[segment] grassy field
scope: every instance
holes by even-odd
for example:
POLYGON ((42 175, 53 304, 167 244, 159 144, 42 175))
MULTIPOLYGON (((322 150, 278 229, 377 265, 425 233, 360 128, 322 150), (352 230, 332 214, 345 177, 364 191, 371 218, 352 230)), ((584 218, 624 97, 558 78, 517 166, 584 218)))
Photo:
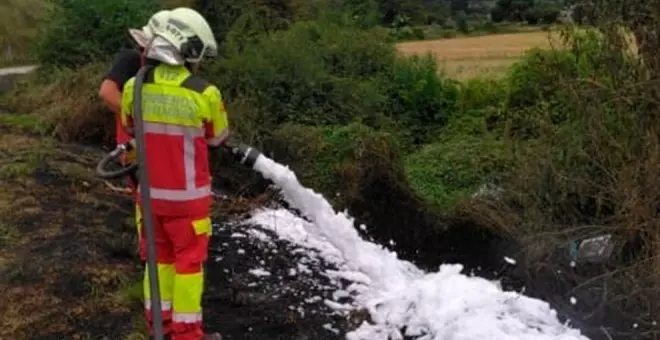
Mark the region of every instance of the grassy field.
POLYGON ((543 31, 504 34, 425 41, 408 42, 397 44, 400 54, 407 55, 431 53, 437 59, 440 69, 451 77, 462 80, 468 79, 478 76, 497 76, 503 72, 527 50, 534 47, 549 48, 558 44, 556 37, 551 33, 543 31))

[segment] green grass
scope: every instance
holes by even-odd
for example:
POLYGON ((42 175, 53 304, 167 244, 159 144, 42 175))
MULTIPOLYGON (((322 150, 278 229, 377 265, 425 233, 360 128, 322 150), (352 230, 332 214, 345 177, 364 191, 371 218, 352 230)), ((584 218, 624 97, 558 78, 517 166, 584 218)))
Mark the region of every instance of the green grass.
POLYGON ((129 301, 135 302, 142 303, 144 299, 143 296, 143 280, 137 280, 139 281, 128 283, 122 288, 120 293, 122 297, 129 301))
POLYGON ((31 133, 35 133, 41 135, 46 133, 53 127, 49 127, 47 123, 36 114, 4 114, 0 113, 0 126, 9 128, 17 130, 23 132, 31 133))

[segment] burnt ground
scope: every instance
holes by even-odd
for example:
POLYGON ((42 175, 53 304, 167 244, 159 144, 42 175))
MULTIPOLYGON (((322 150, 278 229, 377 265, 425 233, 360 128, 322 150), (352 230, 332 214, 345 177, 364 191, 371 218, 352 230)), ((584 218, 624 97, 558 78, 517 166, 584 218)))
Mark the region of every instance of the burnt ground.
POLYGON ((134 227, 129 219, 130 203, 126 197, 109 191, 103 183, 95 178, 88 165, 99 155, 84 148, 57 146, 51 139, 32 137, 3 128, 0 137, 0 248, 0 339, 87 339, 105 335, 117 339, 111 334, 130 334, 134 327, 132 320, 133 302, 127 293, 132 283, 136 281, 137 268, 135 260, 134 227))
POLYGON ((254 226, 222 224, 215 227, 207 271, 210 284, 205 299, 205 315, 208 330, 219 331, 228 339, 298 340, 313 339, 342 339, 346 331, 359 325, 364 320, 365 314, 355 313, 343 315, 333 311, 326 305, 326 301, 343 302, 344 297, 333 294, 350 282, 341 282, 320 274, 325 269, 337 269, 317 257, 310 255, 310 251, 297 248, 285 241, 279 241, 272 232, 254 226), (253 231, 259 231, 269 240, 254 236, 253 231))
MULTIPOLYGON (((96 162, 103 152, 97 149, 75 145, 63 145, 51 139, 21 132, 6 120, 0 119, 0 274, 0 340, 45 339, 146 339, 141 307, 141 286, 142 266, 137 256, 131 197, 110 189, 107 183, 95 177, 93 171, 96 162)), ((322 300, 331 297, 338 283, 318 274, 290 271, 308 260, 310 266, 329 266, 307 259, 285 242, 262 242, 240 234, 246 227, 221 224, 215 227, 207 268, 207 290, 205 296, 205 317, 207 329, 222 332, 226 339, 339 339, 350 324, 349 317, 332 313, 322 300), (256 276, 249 271, 260 266, 272 272, 270 277, 256 276)), ((250 200, 235 198, 218 201, 216 222, 235 218, 262 204, 267 197, 250 200)))

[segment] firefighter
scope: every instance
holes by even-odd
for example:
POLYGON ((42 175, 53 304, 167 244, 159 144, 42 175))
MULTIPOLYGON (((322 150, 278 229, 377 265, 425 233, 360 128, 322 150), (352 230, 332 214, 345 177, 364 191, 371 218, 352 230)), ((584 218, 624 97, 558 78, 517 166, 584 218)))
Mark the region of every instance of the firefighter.
MULTIPOLYGON (((150 20, 147 29, 154 33, 144 52, 145 59, 156 63, 145 76, 142 91, 142 113, 146 154, 155 239, 164 331, 173 340, 222 339, 218 333, 205 335, 202 328, 202 312, 201 301, 204 281, 203 266, 207 258, 207 250, 211 230, 210 207, 212 200, 208 146, 215 147, 223 145, 228 137, 228 120, 219 89, 195 74, 203 58, 217 56, 217 43, 207 21, 196 10, 180 7, 167 12, 163 17, 150 20)), ((128 133, 133 134, 132 106, 135 78, 131 78, 124 86, 121 103, 121 123, 128 133)), ((149 277, 145 271, 144 284, 145 310, 151 329, 149 277)), ((138 219, 141 258, 146 261, 146 240, 140 215, 138 219)))

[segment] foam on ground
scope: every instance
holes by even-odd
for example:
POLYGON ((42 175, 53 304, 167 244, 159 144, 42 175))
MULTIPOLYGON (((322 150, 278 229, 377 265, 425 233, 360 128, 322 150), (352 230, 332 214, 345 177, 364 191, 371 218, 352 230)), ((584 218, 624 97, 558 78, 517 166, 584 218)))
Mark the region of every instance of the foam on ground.
MULTIPOLYGON (((366 308, 371 315, 372 323, 364 323, 356 330, 345 335, 348 340, 387 340, 401 339, 405 336, 413 336, 420 340, 479 340, 483 339, 502 340, 588 340, 579 331, 561 323, 548 303, 513 292, 502 291, 498 284, 484 279, 461 274, 462 266, 458 264, 441 265, 437 272, 426 273, 409 262, 398 259, 396 254, 379 245, 363 240, 353 226, 353 219, 343 213, 335 212, 331 205, 319 194, 301 185, 292 171, 262 155, 253 168, 279 187, 285 200, 300 211, 311 223, 285 209, 261 209, 255 212, 249 222, 257 224, 278 234, 283 239, 318 252, 328 262, 336 263, 340 269, 327 274, 354 282, 347 290, 353 299, 352 308, 366 308)), ((337 309, 346 309, 346 304, 336 304, 337 309)))

